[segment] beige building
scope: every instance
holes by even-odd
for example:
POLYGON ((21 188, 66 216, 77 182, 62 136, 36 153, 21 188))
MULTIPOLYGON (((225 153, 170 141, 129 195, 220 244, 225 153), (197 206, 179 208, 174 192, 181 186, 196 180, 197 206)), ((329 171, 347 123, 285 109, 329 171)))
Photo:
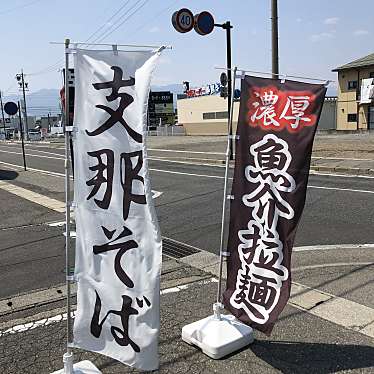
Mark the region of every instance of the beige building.
POLYGON ((374 103, 368 104, 360 104, 362 79, 370 78, 374 78, 374 53, 346 64, 335 69, 333 71, 338 73, 338 92, 337 115, 337 130, 365 130, 374 129, 374 103))
MULTIPOLYGON (((205 95, 207 96, 202 96, 177 100, 178 123, 184 126, 186 135, 223 135, 227 134, 227 100, 217 95, 205 95)), ((239 102, 234 102, 233 125, 233 133, 235 134, 236 130, 239 106, 239 102)))
MULTIPOLYGON (((227 135, 227 100, 217 95, 207 95, 190 98, 178 99, 177 103, 178 123, 184 127, 186 135, 227 135)), ((336 98, 326 98, 322 110, 322 112, 318 127, 319 130, 336 130, 336 98)), ((233 126, 233 134, 237 133, 236 132, 239 107, 239 101, 234 101, 233 126)))

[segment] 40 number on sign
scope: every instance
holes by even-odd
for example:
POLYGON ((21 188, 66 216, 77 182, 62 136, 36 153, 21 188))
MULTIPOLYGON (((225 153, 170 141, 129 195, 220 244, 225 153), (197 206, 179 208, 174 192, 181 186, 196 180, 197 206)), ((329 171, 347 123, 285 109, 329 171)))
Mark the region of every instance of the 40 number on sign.
POLYGON ((185 33, 190 31, 193 29, 194 25, 194 18, 193 14, 189 9, 183 8, 173 13, 172 19, 172 23, 174 27, 177 31, 181 33, 185 33))

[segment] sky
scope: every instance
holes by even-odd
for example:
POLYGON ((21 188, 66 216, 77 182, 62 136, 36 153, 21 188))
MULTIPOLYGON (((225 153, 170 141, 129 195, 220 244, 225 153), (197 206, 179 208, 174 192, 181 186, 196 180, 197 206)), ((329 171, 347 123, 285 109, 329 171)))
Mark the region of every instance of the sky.
MULTIPOLYGON (((0 0, 0 16, 2 51, 0 63, 0 88, 5 96, 18 92, 15 75, 23 69, 31 92, 46 88, 61 88, 61 74, 57 70, 62 67, 64 56, 64 45, 52 45, 51 41, 63 42, 67 36, 73 42, 97 41, 113 44, 136 44, 171 45, 173 49, 164 51, 152 84, 161 85, 180 83, 187 80, 194 87, 219 81, 220 72, 215 66, 225 66, 226 56, 225 31, 217 27, 210 35, 200 36, 194 30, 184 34, 176 32, 171 23, 171 17, 174 11, 184 7, 189 8, 195 14, 205 10, 211 12, 217 24, 229 20, 232 24, 232 63, 242 69, 266 72, 271 72, 271 45, 270 0, 244 0, 240 1, 224 0, 71 0, 16 0, 10 1, 0 0)), ((284 74, 336 80, 336 73, 330 72, 333 68, 374 52, 373 38, 374 34, 374 0, 353 1, 349 0, 278 0, 280 73, 284 74)))

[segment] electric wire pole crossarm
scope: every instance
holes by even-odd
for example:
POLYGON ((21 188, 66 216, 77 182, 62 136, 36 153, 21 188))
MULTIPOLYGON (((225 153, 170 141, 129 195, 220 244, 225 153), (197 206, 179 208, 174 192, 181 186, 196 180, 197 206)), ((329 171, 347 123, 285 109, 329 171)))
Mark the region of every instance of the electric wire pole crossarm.
POLYGON ((27 141, 29 139, 28 130, 29 130, 28 125, 27 111, 26 98, 25 91, 28 90, 28 84, 29 83, 25 82, 24 77, 23 69, 22 69, 20 74, 17 74, 16 76, 20 89, 22 89, 23 95, 24 113, 25 127, 25 137, 27 141))

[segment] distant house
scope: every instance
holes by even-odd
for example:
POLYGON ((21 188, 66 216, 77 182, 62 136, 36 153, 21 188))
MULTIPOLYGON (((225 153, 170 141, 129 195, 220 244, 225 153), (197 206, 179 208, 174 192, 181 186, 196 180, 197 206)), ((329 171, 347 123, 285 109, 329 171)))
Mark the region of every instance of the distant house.
POLYGON ((61 117, 60 115, 56 116, 57 115, 52 116, 51 115, 47 116, 44 116, 40 117, 40 124, 41 128, 48 129, 49 132, 51 128, 52 127, 56 127, 61 119, 61 117))
POLYGON ((337 130, 374 130, 374 109, 373 98, 368 96, 365 101, 361 100, 362 93, 368 92, 362 89, 362 84, 368 85, 373 84, 374 80, 367 80, 374 77, 374 53, 366 56, 336 68, 332 71, 338 73, 338 92, 337 115, 337 130))

